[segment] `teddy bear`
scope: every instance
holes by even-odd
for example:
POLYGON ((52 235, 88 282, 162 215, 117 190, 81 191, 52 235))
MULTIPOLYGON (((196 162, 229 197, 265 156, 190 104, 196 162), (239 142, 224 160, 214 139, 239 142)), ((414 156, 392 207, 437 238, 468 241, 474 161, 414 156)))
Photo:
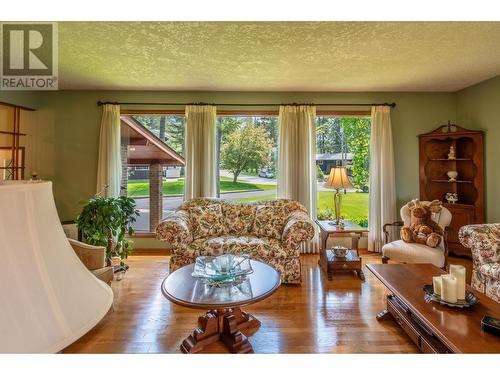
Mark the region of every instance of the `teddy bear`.
POLYGON ((442 202, 435 200, 429 203, 424 204, 417 199, 415 199, 408 203, 408 206, 410 210, 411 218, 410 225, 402 227, 400 234, 402 239, 406 242, 423 244, 434 248, 438 246, 442 240, 444 231, 431 217, 433 213, 439 213, 442 208, 442 202))

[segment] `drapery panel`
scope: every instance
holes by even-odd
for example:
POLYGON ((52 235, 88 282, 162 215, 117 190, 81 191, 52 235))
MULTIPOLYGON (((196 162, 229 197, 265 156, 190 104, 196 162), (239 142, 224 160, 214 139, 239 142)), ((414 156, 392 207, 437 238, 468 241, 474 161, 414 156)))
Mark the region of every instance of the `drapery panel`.
POLYGON ((383 226, 386 223, 392 223, 397 219, 396 208, 395 171, 393 144, 390 113, 390 107, 386 106, 373 106, 371 112, 372 122, 371 127, 370 150, 370 161, 369 176, 370 180, 369 193, 369 220, 368 251, 380 252, 384 243, 383 226))
POLYGON ((217 197, 217 184, 216 180, 217 172, 216 139, 216 107, 209 105, 187 105, 185 111, 186 122, 185 149, 185 199, 205 197, 217 197))
POLYGON ((111 197, 119 197, 121 189, 121 180, 122 172, 120 148, 121 144, 120 131, 120 105, 105 104, 102 108, 102 113, 99 143, 98 164, 96 193, 111 197))
MULTIPOLYGON (((307 208, 311 219, 316 219, 317 192, 316 171, 316 107, 307 105, 282 105, 279 111, 278 169, 277 188, 278 198, 284 198, 297 200, 307 208)), ((311 242, 303 245, 302 252, 307 253, 318 252, 319 244, 317 229, 315 237, 311 242)))

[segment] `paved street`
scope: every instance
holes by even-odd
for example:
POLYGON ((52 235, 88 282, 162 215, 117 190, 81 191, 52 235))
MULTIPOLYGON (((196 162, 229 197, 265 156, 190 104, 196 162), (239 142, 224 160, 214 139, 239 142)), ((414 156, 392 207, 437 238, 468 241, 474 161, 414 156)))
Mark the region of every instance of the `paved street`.
MULTIPOLYGON (((277 184, 276 179, 270 179, 241 174, 238 178, 238 182, 245 182, 257 184, 275 185, 277 184)), ((332 189, 326 188, 324 186, 324 182, 317 182, 317 191, 332 191, 332 189)), ((227 171, 220 171, 220 175, 229 178, 233 178, 233 174, 227 171)), ((348 189, 348 192, 353 192, 358 191, 355 189, 348 189)))

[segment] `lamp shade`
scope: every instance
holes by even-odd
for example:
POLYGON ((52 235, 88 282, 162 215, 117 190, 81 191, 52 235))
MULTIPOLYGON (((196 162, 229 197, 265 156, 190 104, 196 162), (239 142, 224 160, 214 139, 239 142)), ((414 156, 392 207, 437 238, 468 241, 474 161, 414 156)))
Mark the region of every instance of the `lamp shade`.
POLYGON ((70 245, 65 235, 57 213, 52 192, 52 182, 33 183, 17 181, 0 183, 0 353, 53 353, 61 350, 82 336, 98 323, 108 311, 113 301, 113 292, 109 286, 95 277, 81 262, 70 245))
POLYGON ((330 171, 328 178, 324 185, 324 187, 336 189, 349 189, 353 187, 347 175, 346 168, 344 167, 333 167, 330 171))

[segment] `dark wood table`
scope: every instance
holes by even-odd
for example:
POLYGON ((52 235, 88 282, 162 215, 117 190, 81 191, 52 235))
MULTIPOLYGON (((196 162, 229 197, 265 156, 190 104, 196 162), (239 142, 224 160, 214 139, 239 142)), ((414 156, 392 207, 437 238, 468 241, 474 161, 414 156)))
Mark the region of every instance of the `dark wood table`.
POLYGON ((345 257, 339 257, 335 256, 334 251, 330 249, 326 249, 320 253, 320 258, 318 261, 318 263, 322 269, 326 272, 328 280, 331 281, 333 278, 333 274, 338 271, 348 271, 355 272, 358 277, 363 281, 365 280, 364 274, 362 270, 362 260, 358 253, 357 249, 349 249, 345 257))
POLYGON ((182 342, 180 348, 183 353, 193 353, 198 352, 211 342, 222 341, 232 353, 253 353, 253 349, 247 338, 240 330, 260 327, 261 322, 253 316, 242 311, 240 307, 261 301, 274 293, 279 287, 281 282, 279 273, 272 267, 259 261, 250 260, 254 272, 248 275, 245 281, 238 285, 218 287, 206 285, 202 280, 193 277, 194 264, 187 265, 175 271, 164 280, 161 287, 163 295, 173 303, 187 307, 206 310, 210 310, 204 315, 198 318, 198 328, 182 342))
POLYGON ((340 270, 347 271, 355 271, 360 279, 364 281, 364 275, 362 269, 362 262, 358 252, 358 241, 361 235, 368 232, 368 230, 353 222, 348 220, 342 221, 343 225, 337 226, 330 220, 315 220, 320 230, 320 258, 318 263, 327 275, 328 280, 332 280, 333 273, 340 270), (330 236, 338 236, 350 233, 352 240, 351 245, 352 249, 345 258, 335 257, 332 251, 327 249, 327 241, 330 236))
POLYGON ((446 273, 439 268, 430 264, 368 264, 368 269, 389 289, 390 293, 387 298, 387 309, 378 315, 377 320, 392 316, 419 348, 422 352, 433 353, 500 353, 500 338, 482 331, 480 325, 481 319, 486 315, 500 318, 500 304, 483 294, 467 286, 479 299, 479 303, 469 308, 459 309, 445 306, 435 302, 425 302, 423 288, 424 284, 432 284, 432 277, 446 273))

